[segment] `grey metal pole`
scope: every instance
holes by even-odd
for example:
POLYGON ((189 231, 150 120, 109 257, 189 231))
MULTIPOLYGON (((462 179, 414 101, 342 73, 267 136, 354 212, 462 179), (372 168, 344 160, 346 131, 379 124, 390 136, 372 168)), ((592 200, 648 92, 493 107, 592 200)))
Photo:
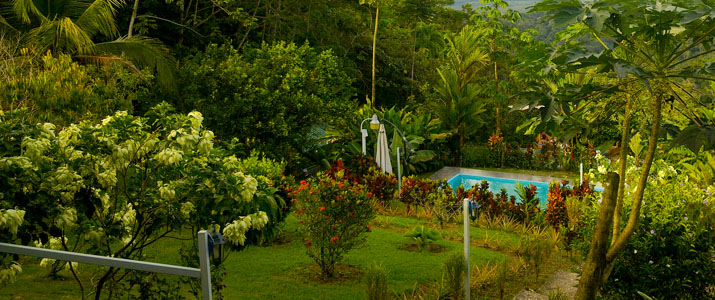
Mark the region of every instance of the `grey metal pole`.
POLYGON ((579 181, 580 185, 583 181, 583 163, 580 163, 580 178, 579 176, 580 182, 579 181))
POLYGON ((211 278, 210 265, 210 261, 208 245, 208 234, 206 230, 201 230, 198 234, 198 245, 199 251, 201 279, 202 295, 202 300, 212 300, 211 278))
POLYGON ((400 152, 401 148, 399 147, 397 147, 397 167, 398 185, 398 198, 401 194, 401 182, 402 180, 401 171, 400 152))
POLYGON ((463 236, 464 244, 465 273, 464 282, 465 299, 470 300, 470 236, 469 199, 465 198, 463 201, 464 229, 464 238, 463 236))

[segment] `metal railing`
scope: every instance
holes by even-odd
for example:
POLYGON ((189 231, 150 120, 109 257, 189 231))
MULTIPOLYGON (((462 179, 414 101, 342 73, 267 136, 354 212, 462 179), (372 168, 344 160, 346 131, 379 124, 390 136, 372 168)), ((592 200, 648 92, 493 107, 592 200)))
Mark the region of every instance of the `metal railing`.
POLYGON ((59 260, 104 266, 136 270, 141 271, 174 275, 201 279, 202 297, 203 300, 212 300, 210 271, 209 248, 209 239, 207 231, 203 230, 198 232, 198 241, 200 261, 200 268, 191 268, 187 267, 117 258, 64 251, 45 249, 5 243, 0 243, 0 252, 59 260))

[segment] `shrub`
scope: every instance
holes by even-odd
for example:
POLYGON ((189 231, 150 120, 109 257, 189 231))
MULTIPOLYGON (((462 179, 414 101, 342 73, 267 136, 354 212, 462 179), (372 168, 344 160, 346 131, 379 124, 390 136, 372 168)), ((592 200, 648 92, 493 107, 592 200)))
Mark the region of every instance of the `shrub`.
POLYGON ((574 199, 570 201, 577 201, 580 203, 584 203, 584 197, 593 197, 594 193, 593 187, 590 183, 588 179, 584 179, 584 181, 573 187, 569 187, 566 181, 559 183, 555 182, 549 185, 549 190, 547 194, 548 202, 546 212, 546 222, 557 230, 562 227, 568 227, 569 222, 569 218, 567 206, 567 197, 574 197, 579 200, 574 199))
POLYGON ((463 299, 464 283, 463 279, 465 272, 465 264, 464 255, 460 253, 456 253, 449 256, 445 262, 444 265, 445 270, 444 287, 446 290, 446 294, 451 297, 451 299, 463 299))
POLYGON ((337 159, 330 167, 327 173, 332 176, 337 173, 341 173, 344 179, 352 182, 355 184, 364 184, 368 192, 368 196, 384 207, 388 205, 395 196, 397 188, 397 179, 394 175, 384 173, 376 164, 373 158, 360 154, 355 156, 351 159, 349 164, 345 164, 341 159, 337 159))
POLYGON ((526 234, 526 236, 522 237, 519 241, 517 253, 525 258, 525 260, 529 267, 533 268, 535 275, 535 280, 538 280, 543 263, 549 258, 552 248, 549 241, 536 234, 526 234))
POLYGON ((271 226, 266 226, 260 230, 250 231, 245 235, 249 244, 262 244, 274 238, 278 233, 280 228, 277 224, 282 224, 288 214, 290 207, 286 202, 282 193, 285 186, 289 184, 291 179, 287 178, 284 174, 285 166, 285 162, 277 162, 262 156, 256 152, 252 152, 250 156, 239 160, 237 166, 239 170, 245 174, 250 174, 257 180, 257 188, 253 198, 253 203, 257 206, 259 210, 265 212, 271 222, 271 226))
POLYGON ((368 224, 375 216, 375 210, 364 186, 346 180, 343 172, 339 171, 331 174, 321 173, 309 181, 302 181, 299 187, 293 191, 296 203, 296 213, 299 218, 299 230, 303 236, 308 255, 319 265, 323 276, 330 277, 335 276, 335 265, 339 263, 346 252, 362 244, 365 240, 365 233, 370 230, 368 224))
POLYGON ((404 236, 410 238, 413 240, 417 241, 420 250, 422 251, 426 250, 428 244, 437 240, 441 239, 440 233, 437 230, 420 225, 412 228, 404 236))
POLYGON ((663 299, 705 299, 714 295, 708 295, 706 290, 715 284, 715 243, 715 208, 713 204, 715 198, 692 183, 686 181, 684 176, 679 176, 661 184, 649 187, 645 196, 640 229, 631 237, 625 251, 617 261, 606 285, 607 291, 612 294, 618 294, 631 298, 637 298, 636 291, 641 291, 651 295, 657 295, 663 299))
POLYGON ((403 177, 402 190, 400 196, 400 201, 406 204, 409 213, 411 206, 418 205, 423 205, 432 191, 434 182, 429 179, 419 179, 414 176, 403 177))
MULTIPOLYGON (((216 223, 231 244, 238 248, 247 245, 246 236, 252 231, 278 224, 270 223, 265 212, 260 211, 254 199, 258 183, 254 178, 241 172, 236 157, 226 155, 224 150, 214 146, 213 134, 202 126, 202 115, 196 112, 185 115, 171 114, 167 104, 154 107, 145 117, 138 117, 119 112, 106 118, 99 124, 84 122, 56 131, 52 123, 39 125, 21 140, 16 140, 23 152, 0 157, 0 209, 20 208, 26 211, 25 221, 18 232, 20 243, 27 244, 35 240, 37 245, 48 244, 55 238, 63 250, 134 259, 142 259, 142 249, 167 235, 182 229, 190 229, 192 233, 216 223)), ((104 287, 112 282, 119 269, 101 269, 95 292, 98 297, 104 287)), ((10 115, 0 116, 2 125, 10 115)), ((9 140, 7 136, 0 136, 0 140, 9 140)), ((7 120, 9 124, 22 121, 7 120)), ((8 133, 0 129, 0 134, 8 133)))
POLYGON ((307 45, 300 46, 281 42, 273 45, 264 44, 260 47, 241 52, 230 46, 209 45, 204 52, 192 57, 185 63, 180 75, 182 101, 176 104, 183 110, 198 110, 206 114, 206 125, 216 132, 217 137, 226 140, 238 136, 242 137, 237 146, 246 155, 256 149, 271 158, 282 158, 292 165, 304 157, 304 151, 318 144, 319 134, 305 134, 315 126, 335 123, 335 116, 343 115, 350 109, 353 92, 351 85, 352 80, 341 65, 339 59, 329 50, 320 52, 307 45))
POLYGON ((521 198, 521 202, 517 205, 520 213, 521 220, 528 224, 533 215, 539 212, 540 199, 536 197, 537 187, 530 183, 528 187, 522 186, 520 182, 517 182, 516 187, 516 191, 520 198, 521 198))
POLYGON ((117 63, 100 67, 76 64, 67 54, 56 57, 48 54, 40 58, 39 63, 21 63, 26 57, 19 57, 15 59, 7 59, 9 63, 0 77, 0 106, 4 111, 24 107, 28 109, 29 122, 50 122, 57 126, 62 127, 85 120, 98 121, 105 116, 118 111, 132 111, 134 102, 138 103, 148 95, 147 87, 151 82, 151 75, 133 73, 117 63))
MULTIPOLYGON (((609 297, 633 299, 640 297, 635 292, 640 291, 649 295, 657 295, 659 299, 711 299, 713 295, 708 293, 708 288, 715 285, 715 243, 715 208, 713 208, 715 186, 700 187, 663 160, 654 160, 644 195, 639 225, 629 240, 623 252, 615 262, 613 270, 605 284, 604 289, 609 297)), ((598 200, 592 197, 592 202, 583 206, 582 226, 578 230, 579 238, 574 240, 574 247, 586 253, 598 216, 598 200)), ((632 196, 641 171, 641 166, 636 163, 634 157, 628 157, 622 218, 624 225, 632 203, 632 196)), ((591 171, 590 177, 599 180, 612 168, 608 159, 597 155, 598 167, 591 171)))
POLYGON ((549 190, 547 194, 548 204, 547 202, 546 217, 548 224, 557 229, 568 224, 568 217, 565 198, 567 193, 568 188, 565 183, 553 183, 549 185, 549 190))
POLYGON ((497 194, 492 193, 489 189, 489 181, 484 180, 478 185, 474 185, 473 188, 467 191, 467 197, 473 199, 481 206, 480 211, 488 217, 495 218, 503 215, 512 218, 516 218, 520 215, 519 208, 516 203, 516 197, 507 195, 507 190, 503 189, 497 194))
POLYGON ((381 206, 385 207, 389 205, 391 201, 395 198, 397 190, 397 178, 393 175, 384 173, 378 166, 374 166, 369 169, 368 174, 364 177, 365 184, 370 194, 381 206))
POLYGON ((386 300, 390 298, 389 295, 387 273, 385 269, 382 265, 371 264, 373 265, 368 266, 365 272, 364 279, 366 282, 366 298, 369 300, 386 300))

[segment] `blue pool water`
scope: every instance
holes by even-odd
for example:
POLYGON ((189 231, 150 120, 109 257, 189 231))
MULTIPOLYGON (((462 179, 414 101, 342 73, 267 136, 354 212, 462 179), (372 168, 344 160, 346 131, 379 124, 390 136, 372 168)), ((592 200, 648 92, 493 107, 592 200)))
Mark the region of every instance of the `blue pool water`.
POLYGON ((517 202, 521 201, 516 191, 516 183, 519 182, 525 187, 531 184, 535 185, 537 188, 537 197, 539 198, 541 207, 546 207, 548 188, 549 184, 545 182, 541 182, 521 180, 517 180, 502 178, 469 175, 463 174, 459 174, 448 180, 448 183, 454 190, 461 185, 463 185, 466 191, 475 185, 479 185, 483 180, 487 180, 489 183, 489 190, 495 194, 500 193, 502 189, 506 189, 509 196, 516 196, 517 202))

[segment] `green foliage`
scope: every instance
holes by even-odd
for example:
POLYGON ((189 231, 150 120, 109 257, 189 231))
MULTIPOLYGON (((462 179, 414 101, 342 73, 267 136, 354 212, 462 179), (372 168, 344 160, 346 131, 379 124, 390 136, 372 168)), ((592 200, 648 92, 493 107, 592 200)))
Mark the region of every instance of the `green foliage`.
POLYGON ((508 276, 510 273, 510 269, 508 265, 506 260, 502 260, 497 266, 497 272, 494 280, 496 285, 499 292, 499 300, 504 299, 504 297, 507 281, 508 276))
POLYGON ((434 242, 441 239, 441 236, 437 230, 421 225, 412 228, 407 232, 406 232, 404 236, 413 240, 417 242, 420 249, 422 251, 426 250, 429 243, 434 242))
POLYGON ((396 197, 397 187, 397 179, 395 175, 383 173, 380 167, 374 166, 369 169, 368 173, 364 178, 364 183, 369 191, 368 196, 372 197, 379 202, 378 203, 384 207, 388 206, 396 197))
POLYGON ((98 121, 105 116, 116 111, 132 111, 133 103, 142 101, 147 95, 147 85, 152 83, 152 75, 132 73, 116 63, 99 67, 80 65, 74 62, 66 54, 55 57, 45 54, 39 63, 26 65, 20 62, 10 63, 5 67, 0 84, 0 106, 5 110, 27 107, 29 122, 49 122, 62 127, 85 120, 98 121))
MULTIPOLYGON (((569 214, 567 204, 570 201, 579 201, 581 204, 585 202, 584 198, 594 198, 594 188, 590 183, 589 179, 584 178, 584 181, 573 187, 569 186, 566 181, 560 182, 562 183, 554 182, 549 185, 549 190, 547 194, 548 201, 546 211, 546 220, 554 229, 559 230, 559 228, 566 226, 573 223, 569 218, 569 214), (570 197, 574 197, 578 199, 569 199, 570 197)), ((595 178, 595 182, 604 182, 602 177, 595 178)))
POLYGON ((519 240, 519 244, 517 248, 517 253, 524 258, 528 266, 533 269, 535 276, 535 280, 538 280, 541 270, 543 266, 543 262, 547 261, 552 254, 553 246, 549 241, 535 234, 527 234, 519 240))
POLYGON ((458 197, 453 194, 450 186, 444 181, 439 181, 437 184, 437 189, 432 191, 428 196, 425 205, 428 210, 432 211, 434 216, 440 224, 440 228, 444 229, 444 224, 453 220, 459 216, 462 211, 462 203, 458 197))
POLYGON ((296 203, 296 213, 300 219, 299 230, 303 236, 308 254, 319 266, 324 277, 335 277, 335 267, 342 259, 345 253, 363 244, 365 240, 365 234, 370 229, 368 225, 375 216, 376 212, 364 186, 346 180, 344 171, 340 171, 330 174, 321 172, 316 178, 309 181, 302 181, 299 187, 293 192, 296 203))
POLYGON ((446 39, 446 47, 444 51, 448 64, 437 70, 442 81, 434 87, 438 97, 429 102, 430 107, 439 118, 443 129, 455 131, 458 139, 456 149, 455 164, 461 166, 463 149, 467 136, 474 132, 478 127, 480 114, 484 112, 484 102, 477 101, 479 89, 474 81, 477 74, 486 63, 487 57, 478 46, 478 33, 476 28, 472 26, 465 26, 457 35, 448 35, 446 39))
POLYGON ((530 222, 530 216, 539 211, 540 198, 536 197, 537 188, 533 184, 529 184, 529 187, 524 187, 520 182, 516 182, 516 192, 521 200, 520 205, 523 212, 525 224, 530 222))
MULTIPOLYGON (((225 154, 225 150, 214 146, 213 133, 201 127, 203 118, 197 111, 184 115, 173 115, 168 105, 162 104, 151 110, 146 117, 134 117, 122 111, 107 117, 97 124, 86 122, 68 126, 57 132, 51 123, 38 125, 20 140, 13 141, 21 146, 21 153, 4 154, 0 161, 1 209, 18 207, 26 211, 25 221, 18 232, 18 239, 23 245, 34 241, 37 246, 47 245, 65 250, 140 260, 143 248, 171 233, 185 228, 194 232, 215 222, 232 245, 237 248, 245 246, 248 235, 265 227, 269 220, 254 197, 258 188, 256 179, 241 172, 238 159, 225 154)), ((104 286, 117 284, 112 277, 119 269, 106 269, 96 282, 95 293, 100 294, 104 286)), ((25 120, 13 120, 3 116, 3 124, 11 125, 25 120)), ((4 130, 2 140, 11 140, 13 130, 4 130)), ((276 222, 267 226, 278 226, 276 222)))
POLYGON ((516 197, 508 195, 506 189, 502 189, 498 194, 492 193, 489 189, 489 181, 484 180, 479 184, 475 184, 470 190, 466 191, 466 198, 474 199, 480 206, 480 213, 485 215, 489 218, 495 218, 503 216, 511 222, 524 220, 523 211, 521 204, 517 205, 516 201, 516 197))
POLYGON ((236 150, 246 155, 252 151, 259 151, 274 159, 283 159, 290 164, 304 157, 304 153, 317 142, 319 128, 332 123, 336 116, 345 114, 350 106, 350 98, 354 95, 349 85, 351 80, 341 66, 337 57, 330 51, 319 52, 306 45, 300 47, 293 44, 277 43, 271 46, 265 44, 260 48, 241 54, 235 49, 229 46, 210 45, 204 53, 196 55, 186 62, 181 74, 183 106, 185 110, 199 110, 206 114, 208 127, 214 129, 219 138, 229 140, 233 137, 241 137, 233 141, 236 150))
POLYGON ((453 299, 463 299, 464 283, 463 279, 466 272, 464 255, 460 253, 456 254, 450 255, 444 263, 445 275, 443 279, 444 288, 446 289, 445 294, 450 296, 453 299))
POLYGON ((714 198, 693 184, 685 181, 682 176, 673 176, 668 179, 665 184, 651 187, 645 198, 641 228, 629 241, 621 260, 617 261, 612 274, 606 285, 610 293, 623 295, 627 297, 636 297, 634 291, 641 291, 664 298, 695 299, 708 299, 707 288, 715 283, 711 275, 715 272, 712 261, 715 257, 715 249, 711 241, 715 240, 715 210, 713 206, 714 198))
POLYGON ((386 120, 394 124, 405 137, 407 141, 403 141, 392 125, 388 123, 385 127, 386 134, 390 139, 391 161, 396 164, 396 148, 401 147, 401 161, 404 165, 402 172, 404 176, 408 172, 417 173, 429 170, 440 163, 436 157, 436 152, 448 135, 440 129, 440 121, 430 113, 419 113, 408 106, 402 108, 392 107, 388 109, 382 108, 371 108, 372 104, 369 102, 364 105, 338 123, 326 130, 326 139, 332 142, 324 147, 331 148, 333 156, 340 157, 347 160, 346 154, 358 155, 362 153, 360 124, 369 131, 366 140, 367 155, 373 152, 371 149, 375 149, 377 132, 371 130, 362 121, 376 115, 381 120, 386 120))
POLYGON ((390 299, 388 285, 388 278, 386 269, 381 265, 374 264, 367 267, 364 274, 364 279, 366 283, 366 298, 369 300, 386 300, 390 299))
POLYGON ((107 0, 54 2, 45 0, 22 0, 6 7, 0 13, 0 25, 5 25, 3 31, 18 37, 24 48, 41 53, 50 52, 68 54, 85 61, 101 64, 119 60, 134 69, 148 68, 157 71, 159 81, 166 89, 173 84, 174 61, 167 48, 156 39, 138 36, 130 37, 120 37, 115 16, 117 10, 125 4, 125 0, 107 0))
POLYGON ((713 185, 715 177, 715 158, 710 152, 705 152, 702 159, 698 159, 691 163, 682 162, 681 166, 685 169, 684 172, 691 180, 699 185, 699 186, 704 188, 713 185))
MULTIPOLYGON (((713 207, 715 187, 711 186, 701 187, 688 180, 686 174, 680 174, 665 161, 657 160, 653 164, 639 221, 640 226, 629 241, 623 253, 617 261, 605 287, 610 295, 631 298, 637 298, 636 290, 651 295, 660 295, 664 298, 681 299, 708 299, 707 287, 713 285, 712 273, 715 250, 711 241, 715 238, 715 211, 713 207)), ((590 204, 583 207, 584 211, 582 224, 579 228, 579 237, 586 243, 590 243, 592 232, 598 213, 598 202, 593 197, 590 204)), ((632 196, 639 171, 642 167, 629 157, 624 206, 630 206, 629 200, 632 196)), ((608 165, 601 165, 600 171, 593 171, 598 178, 608 171, 608 165)), ((607 159, 602 159, 601 164, 608 164, 607 159)), ((589 248, 575 245, 584 251, 589 248)))
POLYGON ((419 179, 415 176, 410 176, 408 177, 404 177, 401 188, 402 188, 400 195, 400 201, 406 204, 409 212, 411 206, 422 205, 426 202, 429 195, 432 192, 434 183, 431 179, 419 179))

